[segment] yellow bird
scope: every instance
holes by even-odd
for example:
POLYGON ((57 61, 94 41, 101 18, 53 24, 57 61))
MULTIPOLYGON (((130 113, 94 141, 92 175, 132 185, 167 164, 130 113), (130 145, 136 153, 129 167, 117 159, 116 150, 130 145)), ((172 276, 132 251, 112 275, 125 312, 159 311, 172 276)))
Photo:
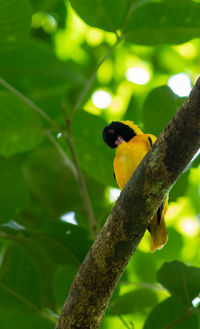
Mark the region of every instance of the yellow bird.
MULTIPOLYGON (((116 152, 114 160, 114 172, 116 181, 120 189, 123 190, 126 184, 150 148, 156 140, 155 136, 151 134, 145 134, 131 121, 114 121, 103 129, 103 138, 105 142, 108 146, 112 148, 116 148, 116 152)), ((168 239, 167 229, 165 223, 165 216, 168 206, 168 195, 159 208, 157 212, 154 216, 148 228, 148 229, 151 234, 151 245, 150 249, 152 253, 157 249, 161 249, 166 243, 168 239)))

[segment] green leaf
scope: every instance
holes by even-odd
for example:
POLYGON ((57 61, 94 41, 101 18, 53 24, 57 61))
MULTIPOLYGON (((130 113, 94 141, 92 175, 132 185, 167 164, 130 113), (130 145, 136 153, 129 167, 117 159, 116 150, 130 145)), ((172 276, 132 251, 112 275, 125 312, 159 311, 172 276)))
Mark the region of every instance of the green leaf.
POLYGON ((157 303, 157 296, 155 292, 149 289, 143 288, 139 288, 141 289, 136 289, 133 291, 127 293, 119 297, 117 300, 113 301, 112 306, 110 313, 111 314, 116 311, 116 315, 119 314, 125 314, 137 312, 145 312, 157 303))
POLYGON ((0 269, 0 287, 1 291, 0 308, 5 307, 12 307, 14 303, 16 310, 20 304, 22 307, 22 305, 35 311, 35 309, 41 305, 40 292, 40 284, 39 279, 38 272, 34 264, 23 250, 15 244, 12 244, 6 249, 0 269))
POLYGON ((158 281, 166 288, 167 288, 174 297, 178 298, 185 304, 189 307, 193 299, 199 294, 200 290, 200 268, 184 265, 186 264, 176 261, 174 261, 169 263, 165 263, 158 272, 157 277, 158 275, 158 281))
POLYGON ((86 23, 92 26, 100 28, 104 30, 114 32, 119 29, 126 14, 128 7, 128 0, 119 1, 121 0, 89 0, 91 1, 85 0, 70 0, 72 6, 75 10, 86 23))
POLYGON ((1 112, 0 113, 0 154, 5 156, 9 156, 18 153, 24 152, 30 150, 34 148, 41 143, 44 135, 42 130, 42 126, 37 114, 27 105, 15 96, 7 92, 1 92, 0 95, 1 112))
POLYGON ((161 260, 162 261, 161 265, 162 264, 164 260, 170 262, 168 261, 172 261, 175 259, 180 259, 181 255, 182 249, 184 246, 184 240, 183 236, 172 227, 168 227, 168 237, 169 241, 167 243, 157 254, 157 258, 161 260))
POLYGON ((56 300, 59 307, 62 307, 63 305, 69 290, 76 274, 77 270, 77 269, 74 268, 69 266, 60 266, 55 274, 54 278, 53 279, 53 292, 56 300))
POLYGON ((27 205, 29 196, 28 195, 27 188, 23 177, 19 167, 15 164, 13 159, 8 160, 0 156, 0 180, 1 184, 0 195, 0 220, 5 222, 5 219, 8 219, 21 209, 22 209, 27 205))
POLYGON ((175 184, 172 188, 169 195, 169 202, 176 201, 177 198, 181 196, 184 196, 188 188, 189 182, 189 171, 186 171, 179 177, 175 184))
POLYGON ((47 224, 43 227, 42 227, 38 233, 38 236, 41 237, 40 241, 43 245, 48 251, 52 258, 61 264, 64 264, 72 266, 77 269, 77 265, 78 267, 84 259, 91 245, 91 242, 88 237, 88 233, 83 229, 77 225, 75 225, 61 221, 61 220, 55 222, 49 220, 47 224), (42 237, 44 239, 42 242, 42 237), (55 251, 52 250, 55 248, 55 251))
POLYGON ((162 86, 152 90, 147 97, 144 103, 141 114, 144 126, 144 131, 147 133, 152 133, 157 137, 167 125, 172 118, 175 114, 180 105, 180 100, 183 101, 183 99, 174 94, 171 89, 167 86, 162 86))
POLYGON ((149 253, 145 253, 139 250, 137 250, 137 252, 134 257, 134 270, 136 274, 139 278, 139 281, 145 282, 152 283, 156 281, 156 275, 155 275, 157 267, 156 266, 156 259, 149 253), (147 269, 152 269, 149 271, 147 271, 147 269))
POLYGON ((82 110, 77 111, 76 115, 72 123, 72 129, 75 145, 77 155, 79 164, 85 171, 88 175, 97 181, 102 184, 113 186, 115 184, 113 176, 113 164, 114 154, 110 148, 105 144, 102 138, 102 133, 103 129, 107 124, 102 118, 88 113, 82 110))
POLYGON ((53 15, 56 19, 57 24, 58 22, 58 27, 63 28, 65 27, 66 23, 67 10, 66 3, 64 0, 55 0, 51 1, 41 0, 31 0, 31 2, 33 9, 34 12, 38 12, 38 11, 42 12, 46 12, 46 15, 51 14, 49 15, 53 15))
POLYGON ((28 35, 30 29, 31 17, 31 8, 29 0, 0 0, 0 52, 8 49, 10 50, 14 47, 19 46, 28 35))
POLYGON ((157 305, 152 311, 146 320, 143 329, 159 329, 164 328, 183 329, 187 329, 189 328, 194 329, 198 329, 198 316, 194 314, 186 313, 188 312, 182 304, 178 301, 172 297, 170 297, 157 305))
POLYGON ((27 96, 50 115, 53 118, 62 115, 61 102, 69 89, 69 93, 74 86, 81 86, 85 81, 85 80, 75 67, 65 62, 62 62, 58 60, 48 44, 38 40, 34 40, 30 39, 23 45, 11 52, 0 53, 0 70, 2 77, 26 96, 27 96))
POLYGON ((10 329, 14 327, 16 329, 45 329, 53 329, 56 325, 46 319, 41 315, 37 314, 27 313, 23 311, 21 312, 10 310, 10 308, 9 308, 5 311, 4 309, 3 313, 0 309, 0 322, 3 329, 10 329))
POLYGON ((199 19, 200 13, 200 4, 192 1, 165 1, 161 2, 147 1, 141 1, 135 8, 125 28, 125 33, 128 40, 136 44, 145 45, 172 44, 178 44, 183 43, 191 39, 199 36, 200 23, 199 19))

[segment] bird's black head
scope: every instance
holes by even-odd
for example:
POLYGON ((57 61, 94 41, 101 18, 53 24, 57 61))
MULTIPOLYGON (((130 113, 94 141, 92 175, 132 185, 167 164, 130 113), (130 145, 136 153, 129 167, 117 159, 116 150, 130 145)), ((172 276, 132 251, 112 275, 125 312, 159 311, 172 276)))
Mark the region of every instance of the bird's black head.
POLYGON ((107 126, 103 129, 103 134, 102 134, 104 142, 109 146, 109 147, 114 148, 121 144, 123 141, 127 142, 131 140, 136 135, 133 129, 127 125, 121 122, 117 121, 113 121, 107 126))

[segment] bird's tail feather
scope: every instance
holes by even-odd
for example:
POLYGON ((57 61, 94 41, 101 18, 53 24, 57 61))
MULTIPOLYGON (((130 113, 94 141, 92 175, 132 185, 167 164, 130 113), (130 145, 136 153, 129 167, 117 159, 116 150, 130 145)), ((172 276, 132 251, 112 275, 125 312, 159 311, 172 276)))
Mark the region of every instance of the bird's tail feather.
POLYGON ((164 217, 163 215, 160 224, 157 223, 157 214, 156 214, 153 219, 151 223, 149 228, 151 235, 151 244, 150 249, 152 253, 156 251, 157 249, 161 249, 166 243, 168 239, 168 235, 165 223, 164 217))

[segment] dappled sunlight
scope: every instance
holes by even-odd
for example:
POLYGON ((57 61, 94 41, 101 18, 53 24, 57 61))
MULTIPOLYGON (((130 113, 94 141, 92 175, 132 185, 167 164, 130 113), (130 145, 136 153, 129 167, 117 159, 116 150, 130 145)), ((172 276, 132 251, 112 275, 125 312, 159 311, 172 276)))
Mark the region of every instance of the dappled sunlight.
POLYGON ((126 72, 126 77, 128 81, 141 85, 143 85, 149 82, 150 78, 150 75, 148 71, 143 68, 139 67, 130 67, 126 72))
POLYGON ((104 109, 110 106, 111 102, 112 99, 110 94, 107 92, 103 90, 98 90, 93 93, 92 98, 93 103, 96 107, 100 109, 104 109))
POLYGON ((193 237, 198 235, 200 232, 200 228, 196 219, 195 221, 195 218, 191 217, 183 217, 179 225, 181 231, 183 235, 189 236, 193 237))
POLYGON ((191 83, 189 76, 185 73, 179 73, 169 78, 168 83, 168 85, 172 90, 175 93, 179 96, 182 97, 184 96, 188 96, 192 88, 191 83))

